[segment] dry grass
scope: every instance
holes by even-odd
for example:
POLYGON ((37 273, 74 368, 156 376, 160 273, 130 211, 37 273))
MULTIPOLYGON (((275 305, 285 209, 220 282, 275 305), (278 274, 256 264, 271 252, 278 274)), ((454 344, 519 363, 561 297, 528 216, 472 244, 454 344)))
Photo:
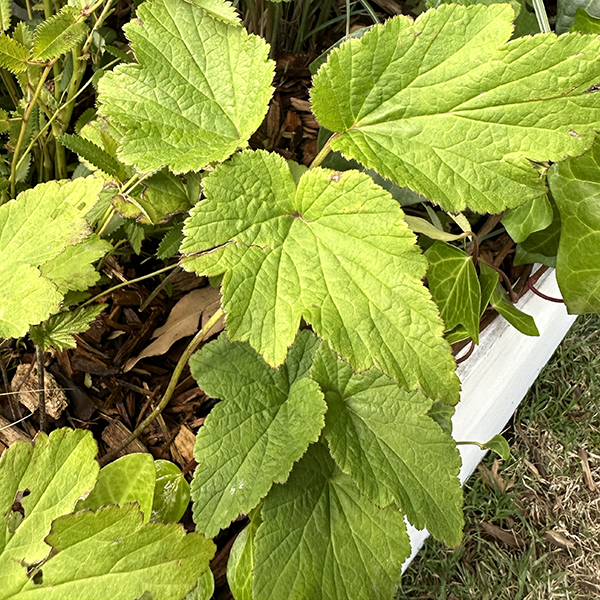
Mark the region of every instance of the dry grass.
POLYGON ((454 552, 431 540, 406 574, 397 600, 425 600, 600 600, 600 317, 594 316, 580 319, 540 376, 520 408, 508 433, 513 457, 504 464, 489 456, 483 468, 469 481, 465 491, 466 526, 464 543, 454 552))

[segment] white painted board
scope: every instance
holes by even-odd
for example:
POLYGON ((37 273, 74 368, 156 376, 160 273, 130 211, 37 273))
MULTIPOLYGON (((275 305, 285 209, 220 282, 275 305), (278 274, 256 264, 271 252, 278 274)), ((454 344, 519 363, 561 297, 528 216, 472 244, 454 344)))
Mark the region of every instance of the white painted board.
MULTIPOLYGON (((502 431, 535 380, 571 327, 577 316, 569 315, 563 304, 548 301, 528 291, 516 306, 523 311, 533 316, 540 332, 540 337, 532 337, 521 334, 500 316, 481 333, 479 345, 468 359, 458 367, 457 372, 462 384, 461 400, 457 407, 453 420, 453 436, 458 441, 472 441, 485 442, 502 431)), ((465 445, 459 447, 463 464, 460 474, 462 484, 470 477, 485 454, 477 446, 465 445)), ((548 270, 537 282, 536 289, 548 296, 556 298, 561 297, 553 270, 548 270)), ((429 535, 426 530, 418 530, 408 524, 412 553, 403 566, 403 572, 421 548, 429 535)))

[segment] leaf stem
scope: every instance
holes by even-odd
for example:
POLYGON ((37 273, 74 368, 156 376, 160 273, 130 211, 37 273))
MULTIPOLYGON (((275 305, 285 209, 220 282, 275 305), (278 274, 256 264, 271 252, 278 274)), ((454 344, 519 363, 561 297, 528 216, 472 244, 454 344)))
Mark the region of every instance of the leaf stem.
POLYGON ((112 287, 93 297, 84 302, 79 308, 82 308, 101 298, 102 298, 117 290, 130 285, 156 276, 164 272, 177 268, 180 265, 174 264, 146 275, 127 281, 112 287))
POLYGON ((334 138, 339 136, 339 134, 333 134, 327 141, 321 150, 314 159, 310 165, 309 170, 320 166, 329 153, 332 151, 331 142, 334 138))
POLYGON ((119 453, 142 434, 145 429, 157 418, 168 404, 176 388, 181 375, 190 358, 200 344, 207 338, 211 331, 224 314, 222 308, 219 308, 206 324, 201 331, 199 331, 188 345, 179 360, 176 366, 166 391, 160 402, 156 407, 141 424, 116 447, 110 451, 99 460, 100 465, 103 466, 118 456, 119 453))

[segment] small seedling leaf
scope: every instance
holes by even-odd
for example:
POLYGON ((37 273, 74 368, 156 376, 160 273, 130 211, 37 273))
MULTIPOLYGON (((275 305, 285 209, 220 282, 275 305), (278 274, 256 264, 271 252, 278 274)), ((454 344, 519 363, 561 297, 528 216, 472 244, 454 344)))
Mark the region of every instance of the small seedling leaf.
POLYGON ((139 509, 144 516, 143 520, 146 524, 150 518, 154 494, 156 472, 152 455, 143 453, 132 453, 124 456, 107 465, 100 470, 96 486, 87 498, 77 503, 76 511, 88 509, 95 510, 112 504, 123 506, 128 503, 137 503, 139 509))
POLYGON ((155 464, 156 478, 151 517, 152 521, 157 521, 165 523, 173 522, 177 522, 181 519, 189 504, 190 498, 190 486, 181 470, 172 462, 165 460, 156 460, 155 464))
POLYGON ((425 252, 429 262, 427 274, 430 290, 439 308, 447 329, 450 330, 460 324, 464 326, 470 337, 478 344, 479 334, 479 323, 481 299, 481 288, 472 258, 462 250, 443 242, 437 241, 425 252))

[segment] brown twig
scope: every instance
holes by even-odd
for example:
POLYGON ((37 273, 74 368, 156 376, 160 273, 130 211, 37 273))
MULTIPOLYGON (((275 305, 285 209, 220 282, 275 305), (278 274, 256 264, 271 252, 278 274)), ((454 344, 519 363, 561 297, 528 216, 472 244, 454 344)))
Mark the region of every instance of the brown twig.
POLYGON ((174 277, 182 271, 182 267, 178 267, 167 275, 163 281, 157 286, 141 305, 138 312, 143 312, 174 277))
POLYGON ((143 432, 162 412, 166 407, 171 399, 176 388, 179 379, 190 358, 197 348, 206 338, 211 331, 224 314, 222 309, 219 309, 209 320, 201 331, 197 333, 185 350, 178 362, 163 397, 158 405, 143 422, 115 448, 110 451, 99 460, 100 465, 103 466, 118 456, 119 453, 133 441, 137 439, 143 432))
POLYGON ((8 373, 5 362, 0 349, 0 368, 2 375, 5 391, 7 395, 8 401, 11 411, 13 421, 21 420, 22 416, 18 402, 15 398, 12 392, 10 381, 8 377, 8 373))

